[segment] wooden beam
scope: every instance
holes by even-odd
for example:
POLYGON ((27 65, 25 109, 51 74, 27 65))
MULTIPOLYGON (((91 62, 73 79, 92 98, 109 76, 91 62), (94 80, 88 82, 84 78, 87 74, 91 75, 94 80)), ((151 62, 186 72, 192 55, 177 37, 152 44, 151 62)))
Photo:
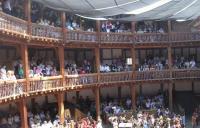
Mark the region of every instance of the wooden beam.
POLYGON ((96 113, 96 120, 100 119, 101 118, 100 115, 100 91, 99 87, 96 87, 94 93, 95 91, 95 99, 96 113))
POLYGON ((136 85, 135 84, 131 84, 130 87, 131 98, 132 108, 134 110, 136 110, 136 85))
POLYGON ((59 92, 61 93, 57 94, 58 110, 58 112, 60 119, 60 123, 63 124, 64 124, 65 117, 64 116, 64 92, 59 92))
POLYGON ((171 82, 169 82, 168 87, 168 92, 169 98, 168 96, 169 102, 168 100, 169 104, 169 108, 172 112, 173 108, 173 93, 172 95, 173 87, 173 83, 171 82))
POLYGON ((57 50, 58 50, 57 53, 58 53, 60 68, 60 75, 62 75, 62 85, 65 86, 65 71, 64 58, 64 46, 59 46, 57 50))
POLYGON ((95 49, 95 60, 96 68, 98 76, 97 75, 98 79, 98 83, 100 80, 100 49, 101 48, 97 47, 95 49))
POLYGON ((22 62, 24 73, 24 77, 26 80, 26 90, 28 93, 29 89, 29 68, 28 53, 28 46, 26 44, 22 44, 20 45, 21 47, 21 54, 22 62))
POLYGON ((66 43, 67 42, 67 38, 66 33, 67 33, 66 28, 66 15, 64 11, 62 11, 61 14, 61 19, 62 27, 63 39, 63 43, 66 43))
POLYGON ((27 111, 26 100, 25 99, 21 99, 19 102, 19 107, 20 111, 19 109, 20 113, 21 125, 22 128, 28 128, 28 117, 27 119, 28 116, 27 111))

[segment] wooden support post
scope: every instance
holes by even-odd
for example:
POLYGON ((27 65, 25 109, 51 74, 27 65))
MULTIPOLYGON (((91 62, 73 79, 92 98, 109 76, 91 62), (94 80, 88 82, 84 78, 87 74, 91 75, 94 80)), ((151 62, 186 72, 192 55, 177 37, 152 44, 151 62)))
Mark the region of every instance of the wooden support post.
POLYGON ((96 22, 96 26, 97 38, 97 42, 100 43, 101 41, 101 28, 100 30, 101 26, 100 21, 98 19, 96 22))
POLYGON ((67 34, 66 27, 66 16, 65 12, 61 12, 61 19, 62 27, 63 39, 63 43, 66 43, 67 39, 67 37, 66 32, 67 34))
POLYGON ((19 102, 19 110, 20 108, 19 112, 20 110, 21 124, 21 128, 28 128, 28 117, 27 119, 28 116, 27 111, 26 100, 25 99, 21 99, 19 102))
POLYGON ((76 104, 78 104, 79 100, 79 91, 76 91, 76 104))
POLYGON ((132 48, 131 46, 131 52, 132 64, 133 78, 134 80, 136 76, 135 77, 136 64, 136 53, 134 45, 132 48))
POLYGON ((168 100, 169 104, 169 108, 172 112, 173 108, 173 93, 172 95, 173 87, 173 83, 171 82, 169 82, 168 89, 168 94, 169 98, 168 96, 169 102, 168 100))
POLYGON ((170 73, 170 79, 172 79, 172 57, 171 54, 172 56, 171 52, 172 54, 171 46, 168 46, 168 66, 170 73))
POLYGON ((95 61, 96 65, 96 68, 98 76, 97 77, 98 83, 100 80, 100 49, 101 48, 97 47, 95 49, 95 59, 96 63, 95 61))
POLYGON ((28 23, 28 30, 27 30, 29 35, 31 35, 32 31, 31 33, 32 29, 31 24, 31 0, 25 0, 25 6, 24 4, 25 8, 25 19, 28 23))
POLYGON ((57 94, 58 110, 58 112, 60 119, 60 123, 63 124, 64 124, 65 117, 64 116, 64 92, 59 92, 61 93, 57 94))
POLYGON ((122 102, 121 97, 122 99, 121 95, 121 91, 122 89, 120 85, 118 88, 118 100, 121 105, 121 100, 122 102))
POLYGON ((26 80, 26 86, 25 91, 28 92, 29 90, 29 69, 28 54, 28 46, 26 44, 22 44, 20 45, 21 47, 21 54, 22 62, 24 73, 24 77, 26 80))
POLYGON ((131 23, 131 31, 133 34, 136 33, 136 23, 137 22, 133 21, 131 23))
POLYGON ((96 112, 96 120, 100 119, 101 118, 100 115, 100 91, 99 87, 96 87, 94 91, 95 96, 95 100, 96 112))
POLYGON ((136 85, 134 84, 132 85, 130 85, 131 96, 131 100, 132 102, 131 101, 132 105, 132 109, 135 110, 136 110, 136 85))
POLYGON ((65 86, 65 71, 64 58, 64 46, 59 46, 58 49, 58 53, 60 68, 60 75, 62 75, 62 86, 65 86))
POLYGON ((171 23, 170 19, 168 22, 168 33, 170 34, 172 30, 171 23))

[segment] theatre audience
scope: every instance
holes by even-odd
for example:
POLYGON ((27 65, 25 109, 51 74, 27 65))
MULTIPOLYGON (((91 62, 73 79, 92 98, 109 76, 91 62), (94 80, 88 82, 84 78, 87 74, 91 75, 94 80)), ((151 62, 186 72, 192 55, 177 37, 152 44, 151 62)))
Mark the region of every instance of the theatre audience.
POLYGON ((163 22, 161 22, 147 21, 141 22, 143 21, 139 22, 138 22, 136 26, 136 31, 138 34, 149 33, 164 33, 167 31, 162 27, 167 27, 164 25, 167 25, 163 22))
POLYGON ((163 70, 168 68, 168 62, 166 58, 162 57, 157 57, 157 56, 155 57, 151 57, 144 60, 143 64, 140 65, 138 69, 138 71, 143 71, 158 70, 163 70))
POLYGON ((130 32, 130 30, 128 26, 123 23, 118 22, 120 21, 113 22, 115 21, 110 22, 112 21, 105 21, 107 22, 103 22, 101 26, 101 31, 104 32, 118 32, 116 33, 123 32, 130 32))
POLYGON ((191 59, 188 59, 182 56, 183 57, 180 57, 176 56, 173 62, 173 67, 177 69, 193 69, 197 68, 197 65, 195 60, 193 56, 191 59))

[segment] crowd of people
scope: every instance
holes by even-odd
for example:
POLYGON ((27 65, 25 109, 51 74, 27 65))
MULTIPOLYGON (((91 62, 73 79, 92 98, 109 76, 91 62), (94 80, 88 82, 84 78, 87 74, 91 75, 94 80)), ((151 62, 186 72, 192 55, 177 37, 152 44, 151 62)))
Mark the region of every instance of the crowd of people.
POLYGON ((168 65, 168 62, 166 58, 164 57, 160 57, 154 56, 156 57, 152 57, 145 59, 143 64, 139 66, 141 67, 138 68, 138 71, 145 71, 156 70, 160 70, 167 69, 168 65))
POLYGON ((126 27, 128 26, 123 23, 121 23, 118 21, 114 22, 108 21, 105 22, 103 22, 101 26, 101 31, 104 32, 131 32, 130 27, 126 27))
POLYGON ((29 77, 35 77, 50 76, 55 76, 59 75, 59 73, 57 69, 57 63, 49 59, 50 60, 45 60, 44 58, 40 58, 32 57, 30 63, 29 77))
POLYGON ((192 114, 191 120, 192 126, 192 128, 197 128, 199 126, 200 118, 200 106, 199 106, 195 108, 192 114))
POLYGON ((144 21, 146 22, 138 22, 137 25, 136 30, 137 28, 136 32, 139 34, 148 33, 165 33, 166 31, 162 26, 164 25, 162 23, 160 24, 156 22, 148 21, 144 21))
POLYGON ((181 57, 176 56, 173 63, 173 67, 177 69, 193 69, 197 68, 197 65, 195 60, 194 57, 191 57, 191 59, 187 59, 184 57, 183 56, 181 57))

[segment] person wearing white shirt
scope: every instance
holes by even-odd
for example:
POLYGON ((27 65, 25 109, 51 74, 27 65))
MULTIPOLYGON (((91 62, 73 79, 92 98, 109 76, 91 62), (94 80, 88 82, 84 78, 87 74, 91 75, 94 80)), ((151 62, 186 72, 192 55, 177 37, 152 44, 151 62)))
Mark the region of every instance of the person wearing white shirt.
POLYGON ((4 4, 4 12, 8 14, 11 14, 12 9, 11 6, 11 0, 5 0, 3 4, 4 4))

